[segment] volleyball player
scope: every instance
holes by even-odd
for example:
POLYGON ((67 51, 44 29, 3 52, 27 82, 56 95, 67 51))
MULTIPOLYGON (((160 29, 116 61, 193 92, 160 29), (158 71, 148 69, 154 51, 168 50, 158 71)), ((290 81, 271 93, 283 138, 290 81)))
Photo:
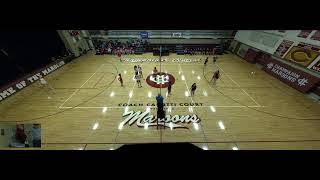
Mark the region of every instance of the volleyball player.
POLYGON ((142 70, 141 66, 138 65, 137 68, 138 72, 141 77, 142 79, 143 77, 142 70))
POLYGON ((208 60, 208 56, 205 60, 204 64, 206 67, 208 60))
POLYGON ((121 74, 119 72, 119 76, 118 79, 121 84, 121 87, 123 87, 123 80, 121 74))
POLYGON ((216 81, 220 78, 220 73, 218 69, 216 72, 215 71, 211 80, 212 81, 213 79, 213 84, 216 85, 216 81))
POLYGON ((156 73, 157 75, 158 71, 156 67, 154 67, 153 74, 154 78, 156 78, 156 73))
POLYGON ((138 73, 138 69, 136 65, 134 67, 134 74, 138 73))
POLYGON ((138 73, 136 73, 135 76, 135 78, 137 82, 139 88, 143 87, 141 85, 141 75, 138 73))
POLYGON ((194 96, 194 93, 197 87, 195 82, 191 87, 190 89, 191 93, 191 96, 194 96))
POLYGON ((119 57, 120 62, 122 62, 121 55, 122 57, 122 53, 120 48, 117 52, 117 56, 119 57))

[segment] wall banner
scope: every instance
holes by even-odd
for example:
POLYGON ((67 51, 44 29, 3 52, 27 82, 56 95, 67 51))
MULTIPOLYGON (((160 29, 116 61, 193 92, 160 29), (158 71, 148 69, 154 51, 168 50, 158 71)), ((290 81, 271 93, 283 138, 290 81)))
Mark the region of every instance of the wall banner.
POLYGON ((279 57, 281 57, 287 52, 294 42, 292 41, 287 40, 283 40, 282 42, 276 50, 274 54, 279 57))
POLYGON ((65 60, 61 60, 61 61, 55 63, 47 66, 35 72, 30 75, 26 76, 7 86, 0 89, 0 102, 4 100, 14 94, 21 90, 45 76, 56 70, 66 64, 66 62, 65 60))
POLYGON ((306 38, 311 34, 312 30, 301 30, 299 34, 297 36, 302 38, 306 38))
POLYGON ((311 63, 318 57, 320 53, 317 51, 313 50, 310 48, 304 48, 297 46, 295 46, 290 49, 290 51, 286 54, 287 55, 283 58, 287 60, 303 66, 306 67, 311 63))
POLYGON ((269 58, 263 68, 264 71, 292 87, 300 91, 305 93, 307 92, 316 86, 316 84, 320 82, 320 78, 317 77, 300 70, 294 68, 290 66, 279 61, 272 59, 274 58, 269 58))

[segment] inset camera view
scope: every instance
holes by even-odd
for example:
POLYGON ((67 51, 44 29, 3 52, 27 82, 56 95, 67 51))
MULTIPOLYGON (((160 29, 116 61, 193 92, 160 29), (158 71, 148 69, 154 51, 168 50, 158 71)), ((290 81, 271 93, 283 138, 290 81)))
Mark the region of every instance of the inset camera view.
POLYGON ((27 124, 7 123, 0 123, 0 148, 30 148, 28 147, 40 148, 41 146, 41 125, 39 124, 27 124))

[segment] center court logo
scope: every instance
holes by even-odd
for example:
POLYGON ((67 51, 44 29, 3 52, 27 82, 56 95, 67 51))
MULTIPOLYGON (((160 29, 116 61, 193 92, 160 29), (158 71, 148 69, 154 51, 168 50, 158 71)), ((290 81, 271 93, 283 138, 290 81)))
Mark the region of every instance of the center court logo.
MULTIPOLYGON (((149 113, 148 111, 143 112, 139 111, 135 112, 134 111, 124 112, 123 117, 125 118, 120 124, 121 128, 127 124, 130 126, 136 123, 138 127, 145 127, 145 125, 150 126, 157 126, 157 118, 149 113)), ((200 122, 200 118, 196 115, 195 114, 191 115, 184 115, 186 116, 174 115, 175 116, 168 115, 163 119, 159 119, 158 121, 158 125, 160 126, 164 126, 169 127, 173 129, 178 128, 184 128, 188 129, 188 127, 186 126, 181 125, 180 123, 186 123, 184 124, 194 123, 198 124, 200 122)))
POLYGON ((158 88, 166 88, 170 85, 169 84, 170 81, 172 86, 175 82, 175 79, 173 75, 172 75, 168 73, 160 72, 156 74, 150 74, 146 79, 147 84, 151 86, 151 87, 158 88))

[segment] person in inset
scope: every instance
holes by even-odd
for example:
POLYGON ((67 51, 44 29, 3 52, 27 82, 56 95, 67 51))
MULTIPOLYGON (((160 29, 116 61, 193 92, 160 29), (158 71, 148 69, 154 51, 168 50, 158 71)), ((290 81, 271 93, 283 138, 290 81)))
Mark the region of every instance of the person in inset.
POLYGON ((32 134, 33 140, 33 147, 41 147, 41 131, 40 124, 33 124, 32 134))
POLYGON ((191 93, 191 96, 194 96, 195 91, 197 87, 195 82, 191 87, 190 89, 191 93))
POLYGON ((143 87, 141 85, 141 75, 137 72, 136 71, 135 78, 136 80, 139 88, 143 87))
POLYGON ((22 124, 17 124, 16 127, 15 138, 19 143, 26 144, 25 146, 28 147, 28 146, 26 142, 27 140, 27 136, 24 131, 24 125, 22 124))
POLYGON ((171 94, 172 83, 169 79, 169 81, 168 85, 169 83, 168 88, 168 96, 172 95, 171 94))
POLYGON ((208 62, 208 56, 205 60, 204 65, 206 66, 208 62))
POLYGON ((121 87, 123 87, 123 80, 120 72, 119 75, 118 79, 121 84, 121 87))

